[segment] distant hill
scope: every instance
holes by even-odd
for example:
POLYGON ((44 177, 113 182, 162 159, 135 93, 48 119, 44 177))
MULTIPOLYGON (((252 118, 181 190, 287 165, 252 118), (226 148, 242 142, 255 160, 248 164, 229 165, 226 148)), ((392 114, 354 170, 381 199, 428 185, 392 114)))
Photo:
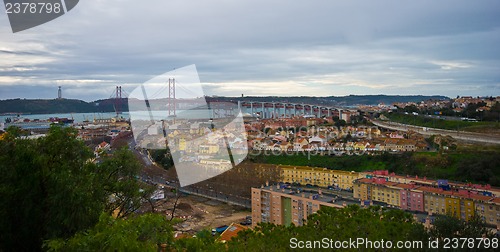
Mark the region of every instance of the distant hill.
POLYGON ((377 105, 381 103, 389 105, 395 102, 418 102, 431 99, 438 100, 447 100, 451 98, 437 95, 433 96, 413 95, 406 95, 402 96, 396 95, 350 95, 348 96, 339 96, 317 97, 296 97, 298 96, 290 97, 279 97, 275 96, 261 97, 250 96, 244 97, 212 97, 210 99, 230 101, 235 101, 239 100, 244 101, 269 101, 280 102, 301 103, 331 106, 350 106, 362 104, 367 105, 377 105))
MULTIPOLYGON (((101 100, 98 102, 89 102, 73 99, 10 99, 8 100, 0 100, 0 114, 10 113, 37 114, 69 113, 72 112, 76 113, 95 112, 114 112, 113 102, 110 100, 101 100)), ((126 99, 123 99, 122 104, 127 104, 126 99)))
MULTIPOLYGON (((7 100, 0 100, 0 114, 8 113, 41 114, 64 113, 68 113, 72 112, 77 113, 100 112, 114 112, 116 104, 114 99, 105 99, 89 102, 73 99, 11 99, 7 100)), ((206 97, 208 101, 226 101, 230 102, 241 101, 265 101, 313 104, 329 106, 351 106, 359 104, 374 105, 382 103, 387 104, 391 104, 395 102, 418 102, 429 99, 442 100, 450 98, 443 96, 424 96, 420 95, 410 96, 380 95, 350 95, 348 96, 309 97, 305 96, 301 97, 279 97, 275 96, 259 97, 206 97)), ((128 99, 122 98, 119 106, 121 111, 128 111, 128 99)))

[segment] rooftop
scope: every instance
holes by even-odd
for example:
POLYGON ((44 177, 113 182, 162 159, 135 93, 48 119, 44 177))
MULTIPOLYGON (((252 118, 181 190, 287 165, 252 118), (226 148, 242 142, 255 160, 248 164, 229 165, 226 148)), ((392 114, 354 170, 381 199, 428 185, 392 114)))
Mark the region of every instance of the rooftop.
POLYGON ((348 205, 357 204, 361 204, 356 200, 348 199, 340 195, 338 195, 331 191, 327 189, 321 189, 316 187, 310 188, 303 188, 291 186, 287 186, 286 188, 282 188, 278 189, 276 185, 272 185, 262 188, 262 189, 269 192, 270 191, 276 193, 298 197, 304 198, 311 199, 324 203, 333 205, 336 207, 343 207, 344 201, 348 205))
POLYGON ((239 232, 248 228, 244 226, 237 223, 232 223, 221 235, 218 239, 222 242, 226 242, 229 241, 234 237, 236 237, 239 232))

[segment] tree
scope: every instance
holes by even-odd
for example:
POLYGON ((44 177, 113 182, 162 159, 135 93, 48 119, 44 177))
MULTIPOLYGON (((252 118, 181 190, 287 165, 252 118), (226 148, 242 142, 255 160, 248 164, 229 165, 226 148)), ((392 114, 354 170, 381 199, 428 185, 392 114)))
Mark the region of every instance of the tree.
POLYGON ((165 149, 159 149, 149 150, 151 156, 154 161, 155 162, 159 164, 165 169, 167 170, 173 167, 174 167, 174 165, 172 155, 169 148, 165 149))
POLYGON ((174 251, 224 251, 228 249, 225 244, 216 241, 216 237, 212 236, 211 232, 207 230, 202 230, 196 234, 196 238, 186 238, 180 239, 175 241, 172 247, 168 248, 171 250, 174 251))
POLYGON ((0 211, 2 218, 0 222, 0 230, 3 234, 0 239, 0 250, 41 250, 42 240, 58 237, 69 237, 76 232, 90 227, 94 225, 103 208, 103 194, 96 183, 96 178, 93 172, 95 165, 88 161, 94 154, 80 141, 76 139, 76 130, 69 128, 51 127, 46 137, 35 140, 29 140, 16 137, 15 133, 9 134, 8 138, 0 142, 0 211))
POLYGON ((463 237, 470 238, 493 237, 493 235, 486 226, 485 222, 480 215, 476 212, 472 218, 467 221, 457 218, 451 215, 439 215, 435 220, 432 227, 430 228, 429 233, 432 239, 454 238, 458 238, 463 237))
POLYGON ((172 225, 163 216, 156 214, 146 214, 126 219, 115 219, 107 214, 102 214, 96 226, 84 232, 80 232, 66 241, 63 239, 56 239, 48 241, 45 246, 49 251, 158 251, 159 244, 166 244, 171 247, 173 242, 172 225))
POLYGON ((334 125, 338 128, 346 126, 347 124, 345 120, 337 120, 339 121, 335 121, 334 125))
POLYGON ((141 201, 148 198, 153 193, 155 189, 154 187, 139 183, 136 177, 139 173, 141 168, 140 164, 130 151, 125 148, 123 148, 114 152, 112 157, 106 158, 103 161, 96 170, 101 180, 100 183, 103 187, 105 194, 110 196, 111 198, 105 205, 105 211, 119 218, 127 216, 136 211, 141 205, 141 201))
POLYGON ((356 205, 352 205, 341 209, 326 207, 322 208, 315 214, 309 216, 305 225, 297 227, 292 225, 287 227, 266 223, 262 223, 254 230, 248 230, 240 232, 237 237, 232 239, 228 244, 228 251, 282 251, 291 246, 290 238, 296 238, 302 241, 310 241, 319 240, 325 237, 337 241, 343 241, 358 237, 366 238, 372 241, 384 239, 394 241, 409 241, 418 240, 427 241, 427 235, 422 225, 415 222, 410 214, 400 210, 384 210, 379 207, 372 207, 364 209, 356 205))
POLYGON ((78 232, 92 227, 97 223, 102 212, 106 210, 117 209, 119 217, 126 216, 135 210, 140 202, 153 189, 147 188, 140 190, 141 186, 136 177, 139 171, 139 167, 133 155, 125 149, 115 152, 113 156, 105 159, 102 164, 98 165, 92 162, 93 153, 83 142, 77 139, 77 130, 53 125, 45 137, 34 140, 25 139, 20 137, 20 132, 10 128, 6 138, 0 141, 0 217, 0 233, 0 251, 40 251, 44 240, 69 238, 78 232))

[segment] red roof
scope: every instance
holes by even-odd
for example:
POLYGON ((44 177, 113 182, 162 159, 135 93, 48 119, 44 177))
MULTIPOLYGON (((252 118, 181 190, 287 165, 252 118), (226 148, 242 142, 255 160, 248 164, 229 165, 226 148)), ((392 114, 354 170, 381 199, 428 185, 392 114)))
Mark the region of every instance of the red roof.
POLYGON ((418 189, 424 192, 427 192, 441 194, 445 191, 439 188, 427 187, 426 187, 423 186, 418 189))
POLYGON ((229 241, 230 240, 234 237, 241 231, 247 229, 247 227, 241 225, 236 223, 232 223, 221 235, 219 238, 220 241, 225 242, 229 241))
POLYGON ((398 187, 404 189, 416 189, 420 187, 413 184, 405 184, 399 183, 393 186, 398 187))
POLYGON ((372 179, 368 178, 363 178, 356 181, 359 181, 357 182, 364 183, 372 183, 372 179))
POLYGON ((479 194, 471 194, 465 197, 468 198, 476 200, 487 201, 488 201, 492 198, 491 196, 487 196, 479 194))

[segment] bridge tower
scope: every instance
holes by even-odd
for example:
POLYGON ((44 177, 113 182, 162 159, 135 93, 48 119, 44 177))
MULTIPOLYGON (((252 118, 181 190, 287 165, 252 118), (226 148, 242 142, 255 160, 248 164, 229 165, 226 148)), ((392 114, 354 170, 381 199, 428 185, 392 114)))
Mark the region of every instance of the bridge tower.
POLYGON ((117 115, 117 116, 122 113, 121 104, 122 106, 122 87, 120 86, 116 86, 116 89, 114 93, 114 105, 115 111, 117 115))
POLYGON ((168 88, 169 92, 168 101, 167 107, 168 105, 168 116, 171 117, 176 117, 176 99, 175 88, 176 90, 175 83, 175 78, 169 78, 168 88))

